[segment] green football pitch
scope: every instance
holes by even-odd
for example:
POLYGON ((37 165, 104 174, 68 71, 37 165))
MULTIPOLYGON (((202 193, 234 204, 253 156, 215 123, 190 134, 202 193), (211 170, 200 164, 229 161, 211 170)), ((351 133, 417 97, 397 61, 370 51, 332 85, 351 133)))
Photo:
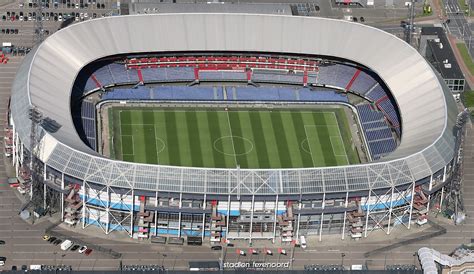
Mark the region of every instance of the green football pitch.
POLYGON ((111 157, 132 162, 180 166, 226 168, 292 168, 332 166, 358 163, 359 159, 351 144, 348 121, 342 108, 280 110, 248 109, 226 111, 222 109, 146 108, 135 108, 113 107, 109 109, 109 127, 111 134, 111 157))

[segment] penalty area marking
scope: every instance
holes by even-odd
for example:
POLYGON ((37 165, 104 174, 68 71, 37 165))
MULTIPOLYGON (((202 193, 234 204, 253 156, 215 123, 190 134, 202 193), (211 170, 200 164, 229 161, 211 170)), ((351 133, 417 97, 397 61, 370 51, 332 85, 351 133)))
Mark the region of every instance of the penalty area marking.
POLYGON ((156 144, 157 154, 161 153, 166 147, 166 145, 163 139, 162 138, 156 137, 155 139, 156 144), (158 149, 159 148, 161 149, 158 149))

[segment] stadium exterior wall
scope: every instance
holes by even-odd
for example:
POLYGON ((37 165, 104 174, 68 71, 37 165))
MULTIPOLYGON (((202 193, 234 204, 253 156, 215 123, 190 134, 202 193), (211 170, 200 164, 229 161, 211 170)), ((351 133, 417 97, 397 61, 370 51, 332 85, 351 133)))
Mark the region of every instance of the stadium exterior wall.
MULTIPOLYGON (((72 183, 80 185, 80 197, 86 206, 82 206, 82 221, 84 228, 88 222, 101 226, 106 233, 121 228, 132 236, 136 222, 136 211, 142 210, 138 196, 147 196, 150 211, 154 211, 156 216, 163 211, 176 213, 178 225, 171 225, 181 236, 183 213, 202 216, 201 233, 206 236, 206 226, 212 226, 210 209, 226 214, 226 237, 253 239, 256 230, 251 220, 248 229, 251 233, 236 234, 230 228, 230 218, 235 206, 254 217, 256 202, 262 200, 268 201, 269 208, 264 205, 261 211, 273 214, 273 231, 260 237, 275 239, 282 219, 295 209, 294 231, 296 236, 305 229, 300 227, 301 221, 308 215, 306 233, 317 231, 321 239, 327 215, 340 214, 342 238, 348 232, 348 212, 364 212, 364 236, 374 229, 388 229, 396 223, 410 227, 413 217, 413 206, 417 197, 430 204, 430 197, 424 200, 420 184, 424 184, 426 192, 447 182, 456 157, 456 137, 454 133, 457 112, 455 103, 448 89, 442 80, 416 51, 394 36, 370 27, 331 19, 239 14, 169 14, 105 18, 77 24, 57 32, 27 56, 20 67, 12 89, 11 111, 14 124, 15 150, 13 161, 18 172, 23 161, 23 150, 31 150, 31 122, 27 116, 33 105, 46 117, 54 120, 62 126, 57 132, 47 132, 38 127, 39 145, 33 149, 43 164, 44 188, 60 189, 63 193, 69 191, 68 185, 72 183), (399 107, 404 131, 400 145, 394 152, 378 162, 349 166, 297 169, 215 169, 161 166, 121 162, 102 157, 82 143, 74 128, 69 107, 70 91, 79 70, 92 61, 109 55, 158 51, 213 51, 285 52, 309 55, 337 56, 360 63, 374 70, 385 82, 392 92, 399 107), (183 208, 183 201, 190 197, 202 196, 200 205, 191 210, 183 208), (125 225, 114 217, 113 210, 129 213, 130 225, 125 225), (159 206, 159 197, 178 202, 176 206, 159 206), (342 199, 342 205, 329 209, 328 200, 342 199), (315 201, 309 210, 304 207, 304 200, 315 201), (154 26, 145 36, 142 31, 146 26, 154 26), (52 66, 49 60, 55 60, 63 66, 52 66), (305 29, 316 37, 304 35, 305 29), (215 204, 212 200, 219 200, 221 205, 215 204)), ((61 194, 61 210, 66 210, 64 194, 61 194)), ((155 217, 156 228, 160 217, 155 217)))

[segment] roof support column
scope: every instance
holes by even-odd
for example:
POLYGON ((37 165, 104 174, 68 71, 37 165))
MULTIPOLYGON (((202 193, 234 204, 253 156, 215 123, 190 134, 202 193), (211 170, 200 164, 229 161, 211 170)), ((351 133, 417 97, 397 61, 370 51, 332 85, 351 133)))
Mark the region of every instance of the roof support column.
POLYGON ((341 238, 341 240, 344 240, 345 236, 345 231, 347 215, 348 201, 348 192, 346 192, 345 207, 346 210, 344 211, 343 226, 341 238))
MULTIPOLYGON (((62 191, 60 195, 61 211, 61 221, 64 221, 64 194, 62 191)), ((61 190, 64 190, 64 173, 61 173, 61 190)), ((85 207, 85 206, 84 202, 82 206, 85 207)), ((83 190, 84 192, 84 187, 83 190)))
POLYGON ((321 214, 320 224, 319 239, 320 243, 322 240, 322 234, 323 224, 324 216, 325 200, 326 192, 323 193, 322 210, 323 212, 321 214))
POLYGON ((442 210, 443 203, 444 197, 444 192, 445 188, 444 185, 441 189, 441 195, 440 199, 439 212, 443 211, 442 210))
MULTIPOLYGON (((203 220, 202 221, 202 241, 204 241, 205 235, 205 226, 206 214, 205 211, 202 215, 203 220)), ((204 210, 206 209, 207 197, 206 193, 205 192, 203 200, 203 204, 202 209, 204 210)))
POLYGON ((409 218, 408 229, 410 229, 411 225, 412 213, 413 209, 413 205, 415 193, 415 181, 413 181, 411 194, 411 198, 409 214, 409 218))
POLYGON ((110 231, 110 200, 111 198, 109 189, 111 188, 108 185, 106 188, 106 195, 107 199, 106 204, 106 212, 107 216, 106 231, 105 230, 106 235, 108 235, 110 231))
POLYGON ((388 236, 390 233, 391 220, 393 208, 394 190, 395 186, 392 186, 390 201, 389 215, 388 223, 387 234, 388 236))
MULTIPOLYGON (((178 218, 178 237, 181 237, 182 217, 182 213, 180 209, 178 216, 179 220, 178 218)), ((182 192, 180 192, 179 201, 179 209, 183 208, 182 207, 182 192)))
POLYGON ((443 171, 443 176, 442 178, 443 184, 446 180, 446 169, 447 171, 446 166, 444 166, 443 171))
POLYGON ((250 221, 249 236, 249 243, 251 246, 252 242, 252 237, 253 223, 254 207, 255 196, 256 195, 252 194, 251 213, 250 211, 251 215, 250 221))
POLYGON ((300 225, 301 215, 302 203, 301 194, 300 196, 298 208, 299 209, 298 214, 296 227, 296 231, 295 236, 296 234, 296 240, 298 240, 299 236, 300 225))
MULTIPOLYGON (((44 181, 43 184, 43 209, 46 210, 46 198, 47 194, 46 196, 47 187, 44 181)), ((46 163, 44 163, 43 172, 43 180, 46 181, 47 177, 47 167, 46 163)))
POLYGON ((229 193, 228 198, 227 214, 226 227, 226 237, 225 235, 226 243, 228 238, 229 232, 229 226, 230 218, 231 202, 231 197, 229 193))
POLYGON ((368 222, 370 211, 370 207, 369 203, 371 198, 371 187, 370 187, 368 192, 368 197, 366 201, 366 218, 365 227, 364 236, 366 239, 367 235, 368 227, 368 222))
MULTIPOLYGON (((154 235, 157 236, 158 234, 158 229, 157 222, 158 216, 158 212, 159 211, 155 210, 154 222, 155 226, 155 231, 154 235)), ((155 194, 155 208, 159 207, 158 206, 158 191, 156 191, 155 194)))
MULTIPOLYGON (((86 186, 86 182, 84 178, 83 183, 83 198, 82 215, 82 228, 85 229, 85 225, 86 209, 86 198, 88 191, 87 193, 86 186)), ((64 172, 63 174, 63 185, 64 183, 64 172)), ((64 197, 63 199, 63 205, 64 203, 64 197)), ((64 196, 63 194, 62 196, 64 196)))
MULTIPOLYGON (((427 209, 428 211, 427 215, 429 215, 429 211, 431 202, 431 196, 433 195, 429 194, 428 197, 427 209)), ((431 192, 433 184, 433 174, 430 175, 429 191, 431 192)), ((423 191, 422 189, 419 191, 423 191)))
POLYGON ((276 233, 277 220, 278 206, 279 198, 277 193, 275 201, 274 214, 274 219, 273 230, 273 234, 272 243, 275 243, 276 233))
POLYGON ((130 238, 133 238, 134 230, 134 216, 135 200, 134 189, 132 188, 131 206, 130 211, 130 238))

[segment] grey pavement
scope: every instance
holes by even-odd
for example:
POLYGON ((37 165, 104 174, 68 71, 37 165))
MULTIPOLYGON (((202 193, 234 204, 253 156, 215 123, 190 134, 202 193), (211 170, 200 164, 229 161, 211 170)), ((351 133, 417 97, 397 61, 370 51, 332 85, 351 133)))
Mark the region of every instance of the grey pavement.
POLYGON ((450 24, 447 24, 448 31, 454 35, 460 40, 465 42, 469 50, 471 57, 474 57, 474 43, 473 39, 474 31, 474 26, 468 23, 463 10, 461 10, 459 5, 458 0, 443 0, 445 9, 447 15, 450 20, 450 24))

